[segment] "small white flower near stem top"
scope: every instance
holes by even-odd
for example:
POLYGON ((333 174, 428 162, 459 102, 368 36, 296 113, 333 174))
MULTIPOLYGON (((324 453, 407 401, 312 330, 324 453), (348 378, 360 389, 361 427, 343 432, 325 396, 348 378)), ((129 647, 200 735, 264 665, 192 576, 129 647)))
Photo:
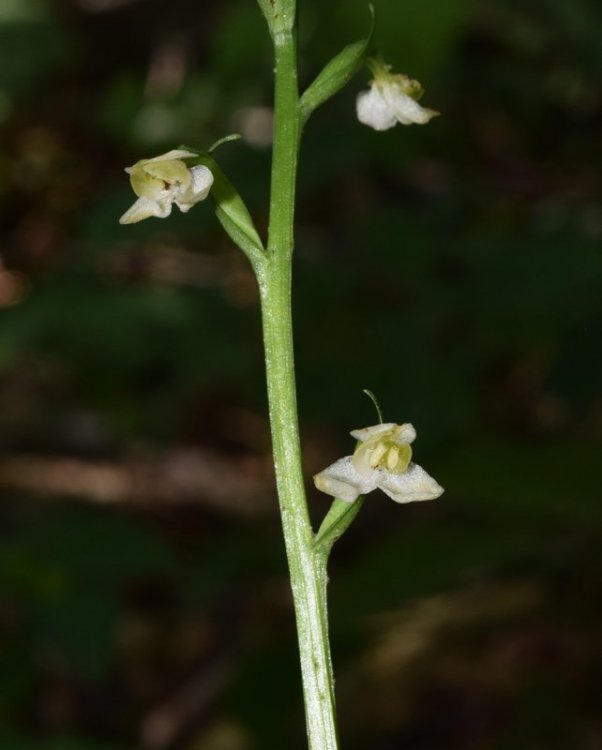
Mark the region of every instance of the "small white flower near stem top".
POLYGON ((390 73, 390 67, 380 60, 372 59, 367 62, 374 75, 370 89, 359 94, 356 105, 357 115, 360 122, 373 128, 378 131, 388 130, 398 123, 405 125, 416 124, 425 124, 440 113, 433 110, 422 107, 418 102, 424 93, 424 89, 419 82, 402 75, 398 75, 390 73))
POLYGON ((315 486, 321 491, 347 502, 353 502, 359 495, 380 489, 396 502, 403 503, 436 499, 444 492, 443 488, 420 466, 411 462, 412 452, 410 445, 416 438, 416 431, 410 423, 402 424, 386 423, 350 432, 359 442, 353 454, 340 459, 314 477, 315 486))
POLYGON ((194 153, 182 149, 170 151, 154 158, 141 160, 125 170, 130 176, 131 186, 138 199, 120 218, 121 225, 135 223, 150 217, 165 218, 170 215, 174 202, 182 212, 186 212, 194 205, 207 197, 214 180, 212 172, 206 167, 201 165, 189 168, 183 160, 195 157, 194 153))

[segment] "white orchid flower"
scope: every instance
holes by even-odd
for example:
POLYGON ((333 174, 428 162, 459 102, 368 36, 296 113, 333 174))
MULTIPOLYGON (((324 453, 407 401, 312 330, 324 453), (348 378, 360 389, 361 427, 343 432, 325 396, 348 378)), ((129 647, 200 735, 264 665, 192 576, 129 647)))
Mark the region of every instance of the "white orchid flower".
POLYGON ((154 158, 141 160, 125 170, 130 176, 131 186, 138 199, 120 218, 121 225, 135 223, 150 217, 165 218, 170 215, 174 202, 182 212, 187 212, 192 206, 206 198, 214 181, 213 174, 207 167, 200 165, 189 168, 182 159, 196 157, 194 153, 182 149, 170 151, 154 158))
POLYGON ((374 74, 370 89, 359 94, 356 105, 357 115, 360 122, 380 131, 388 130, 398 123, 405 125, 416 124, 425 124, 440 113, 423 107, 418 102, 424 92, 420 83, 403 75, 390 74, 390 68, 380 60, 371 59, 368 63, 374 74))
POLYGON ((410 445, 416 438, 416 431, 410 423, 402 424, 386 423, 350 432, 359 442, 352 456, 343 457, 313 477, 315 484, 319 490, 349 503, 353 502, 359 495, 380 489, 396 502, 403 503, 435 499, 445 491, 421 466, 411 462, 412 452, 410 445))

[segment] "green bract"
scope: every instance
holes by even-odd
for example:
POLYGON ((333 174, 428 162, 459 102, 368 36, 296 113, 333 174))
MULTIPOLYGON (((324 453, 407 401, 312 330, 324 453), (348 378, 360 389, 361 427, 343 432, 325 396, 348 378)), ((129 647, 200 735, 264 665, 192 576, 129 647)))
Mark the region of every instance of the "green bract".
POLYGON ((336 499, 333 502, 329 511, 325 517, 315 537, 314 546, 327 559, 334 544, 345 532, 351 524, 361 509, 364 497, 359 497, 356 501, 351 503, 336 499))
POLYGON ((316 108, 340 91, 353 77, 360 69, 365 61, 366 55, 369 51, 374 33, 374 14, 372 6, 369 6, 372 14, 372 23, 368 35, 365 39, 351 44, 346 47, 327 64, 303 95, 300 102, 302 122, 305 122, 316 108))
MULTIPOLYGON (((247 255, 254 266, 264 258, 265 250, 261 239, 255 227, 252 217, 240 195, 224 173, 211 153, 200 151, 190 150, 195 162, 212 173, 214 181, 211 193, 211 197, 215 205, 216 216, 230 237, 247 255)), ((212 146, 212 151, 223 143, 236 139, 236 136, 228 136, 212 146)))

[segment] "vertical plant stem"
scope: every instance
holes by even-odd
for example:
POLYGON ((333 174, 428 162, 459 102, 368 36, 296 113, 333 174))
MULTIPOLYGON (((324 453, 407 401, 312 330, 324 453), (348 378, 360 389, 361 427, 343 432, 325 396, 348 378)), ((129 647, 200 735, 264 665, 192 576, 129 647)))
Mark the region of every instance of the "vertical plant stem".
POLYGON ((268 255, 259 276, 261 295, 267 381, 274 461, 282 523, 288 560, 297 626, 308 737, 310 750, 338 750, 332 668, 329 649, 325 598, 326 574, 324 561, 313 545, 314 537, 307 510, 302 469, 295 384, 291 300, 292 257, 294 241, 295 187, 300 135, 299 99, 297 77, 296 37, 294 31, 274 34, 276 65, 274 138, 268 255))

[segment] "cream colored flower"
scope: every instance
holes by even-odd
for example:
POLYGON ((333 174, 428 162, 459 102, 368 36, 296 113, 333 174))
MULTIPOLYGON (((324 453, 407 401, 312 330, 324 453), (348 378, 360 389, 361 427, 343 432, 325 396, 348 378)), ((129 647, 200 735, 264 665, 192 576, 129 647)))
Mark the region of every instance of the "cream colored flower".
POLYGON ((151 217, 165 218, 170 215, 174 202, 182 212, 187 212, 192 206, 206 198, 213 183, 213 173, 206 167, 201 165, 189 168, 182 159, 195 157, 194 153, 183 150, 172 150, 164 154, 150 159, 143 159, 125 170, 130 176, 131 186, 138 199, 120 218, 120 224, 132 224, 151 217))
POLYGON ((370 64, 374 74, 370 89, 359 94, 356 105, 358 119, 363 123, 379 131, 387 130, 399 123, 406 125, 413 124, 425 124, 440 113, 423 107, 418 102, 424 92, 420 83, 403 75, 394 75, 389 72, 389 67, 380 61, 372 60, 370 64))
POLYGON ((353 454, 340 459, 314 477, 315 486, 321 491, 347 502, 353 502, 359 495, 380 489, 396 502, 401 503, 434 499, 440 496, 444 490, 432 477, 418 465, 411 462, 412 452, 410 445, 416 438, 416 432, 411 424, 402 424, 386 423, 350 432, 359 442, 353 454))

